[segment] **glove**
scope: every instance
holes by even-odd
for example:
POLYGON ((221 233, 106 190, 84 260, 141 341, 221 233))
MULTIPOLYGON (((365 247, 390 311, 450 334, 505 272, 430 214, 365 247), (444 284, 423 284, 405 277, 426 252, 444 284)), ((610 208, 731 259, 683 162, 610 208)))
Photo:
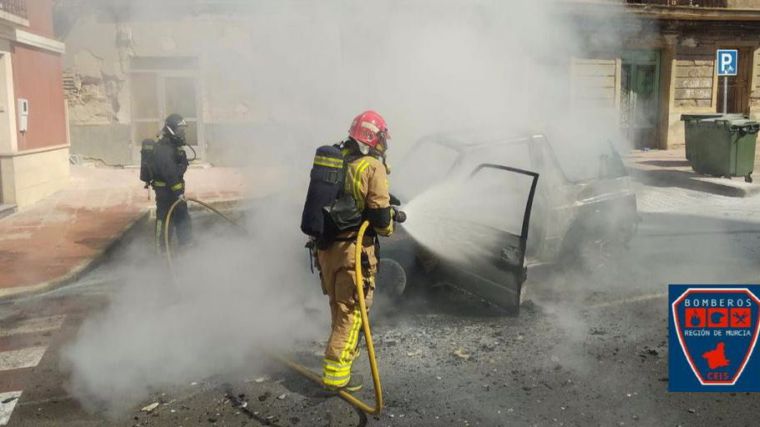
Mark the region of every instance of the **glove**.
POLYGON ((395 206, 401 205, 402 204, 399 198, 398 198, 392 194, 390 194, 390 205, 395 206))
POLYGON ((394 207, 392 208, 393 212, 393 220, 398 223, 402 223, 406 221, 407 217, 406 213, 397 209, 398 208, 394 207))
POLYGON ((185 197, 184 193, 182 193, 177 196, 178 200, 182 201, 182 202, 186 203, 187 201, 185 197))

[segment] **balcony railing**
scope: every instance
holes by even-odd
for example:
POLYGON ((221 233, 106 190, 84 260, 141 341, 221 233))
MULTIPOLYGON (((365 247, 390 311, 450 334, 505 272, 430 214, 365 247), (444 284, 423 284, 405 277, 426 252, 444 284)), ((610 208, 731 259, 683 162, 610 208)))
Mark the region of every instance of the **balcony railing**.
POLYGON ((631 4, 641 4, 650 5, 669 6, 694 7, 722 8, 725 8, 729 5, 727 0, 626 0, 626 3, 631 4))
POLYGON ((0 11, 8 13, 15 15, 24 19, 28 19, 27 13, 26 0, 0 0, 0 11))

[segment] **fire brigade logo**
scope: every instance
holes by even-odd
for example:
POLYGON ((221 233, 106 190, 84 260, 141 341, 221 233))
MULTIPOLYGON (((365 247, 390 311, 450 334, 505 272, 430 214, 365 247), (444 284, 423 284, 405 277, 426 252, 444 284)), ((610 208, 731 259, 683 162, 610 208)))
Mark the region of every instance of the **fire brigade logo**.
POLYGON ((758 338, 758 329, 760 325, 760 300, 756 295, 760 294, 760 285, 729 286, 725 285, 695 286, 669 285, 670 307, 669 391, 760 391, 760 360, 756 361, 753 355, 758 338))

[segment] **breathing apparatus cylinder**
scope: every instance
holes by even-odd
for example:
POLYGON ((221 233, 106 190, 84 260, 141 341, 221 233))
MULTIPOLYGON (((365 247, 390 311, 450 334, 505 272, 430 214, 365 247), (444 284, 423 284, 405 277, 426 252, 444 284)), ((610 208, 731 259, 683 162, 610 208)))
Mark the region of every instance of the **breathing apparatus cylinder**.
POLYGON ((301 230, 306 234, 317 240, 325 234, 325 221, 326 213, 325 208, 333 204, 340 194, 344 181, 345 170, 344 165, 344 157, 339 147, 327 145, 317 148, 310 176, 310 182, 302 215, 301 230))
POLYGON ((140 155, 141 159, 140 172, 140 180, 146 184, 146 188, 151 183, 154 178, 154 160, 155 146, 156 142, 152 139, 146 139, 142 141, 140 155))

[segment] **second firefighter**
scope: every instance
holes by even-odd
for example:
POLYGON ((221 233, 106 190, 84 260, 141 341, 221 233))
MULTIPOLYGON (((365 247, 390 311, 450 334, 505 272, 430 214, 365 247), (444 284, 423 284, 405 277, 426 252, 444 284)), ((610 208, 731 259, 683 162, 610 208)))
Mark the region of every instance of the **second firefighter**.
POLYGON ((187 124, 179 114, 172 114, 166 118, 161 137, 155 146, 153 158, 153 178, 152 185, 155 191, 156 205, 156 237, 158 249, 163 250, 165 241, 164 234, 166 216, 171 206, 178 200, 183 200, 175 208, 171 221, 170 233, 176 232, 178 244, 182 246, 191 243, 192 237, 191 221, 188 211, 187 204, 184 199, 185 187, 184 175, 189 165, 186 152, 182 147, 186 143, 185 136, 187 124))

